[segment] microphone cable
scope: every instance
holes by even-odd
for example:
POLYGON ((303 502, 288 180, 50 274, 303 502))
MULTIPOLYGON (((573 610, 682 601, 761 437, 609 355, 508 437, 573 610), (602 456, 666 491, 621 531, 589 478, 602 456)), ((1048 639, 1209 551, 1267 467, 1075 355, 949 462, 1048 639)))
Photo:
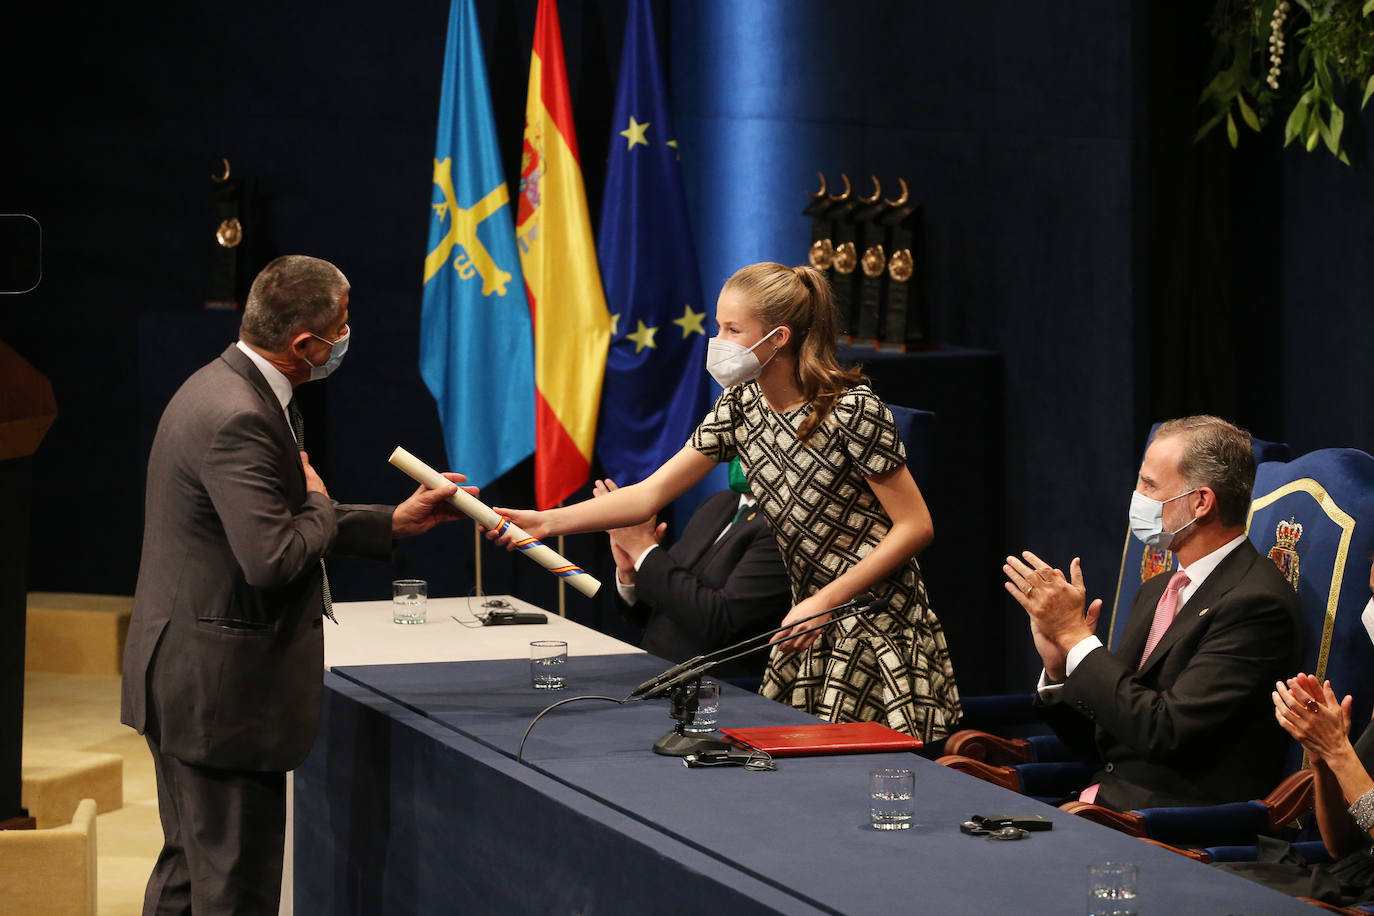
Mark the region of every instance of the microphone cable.
POLYGON ((523 762, 523 749, 530 734, 535 725, 544 715, 556 708, 574 702, 584 700, 599 700, 606 701, 622 706, 626 700, 600 695, 584 695, 565 698, 546 707, 537 714, 526 729, 519 746, 516 761, 523 762))

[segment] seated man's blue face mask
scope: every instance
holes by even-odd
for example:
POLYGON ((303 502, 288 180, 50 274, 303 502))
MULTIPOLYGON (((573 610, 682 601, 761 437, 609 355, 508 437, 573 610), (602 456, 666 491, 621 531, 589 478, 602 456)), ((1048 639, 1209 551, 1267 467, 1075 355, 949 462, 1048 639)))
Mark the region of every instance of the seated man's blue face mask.
POLYGON ((734 492, 740 494, 750 494, 750 488, 747 480, 743 472, 739 458, 735 457, 730 461, 728 470, 729 482, 729 489, 734 492))

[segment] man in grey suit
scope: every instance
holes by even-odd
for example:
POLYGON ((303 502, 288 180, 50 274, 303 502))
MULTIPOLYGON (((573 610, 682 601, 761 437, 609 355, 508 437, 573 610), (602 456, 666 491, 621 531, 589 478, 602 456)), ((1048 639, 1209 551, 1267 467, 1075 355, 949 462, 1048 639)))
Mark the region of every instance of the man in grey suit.
POLYGON ((342 505, 333 501, 303 448, 292 389, 334 371, 348 346, 349 286, 343 274, 330 263, 302 255, 274 259, 256 278, 247 299, 238 342, 185 381, 163 412, 149 459, 142 555, 123 668, 122 721, 145 735, 154 759, 164 843, 145 894, 144 913, 277 913, 279 903, 285 818, 285 773, 303 762, 313 743, 319 719, 323 664, 322 615, 330 611, 323 557, 335 552, 386 558, 394 538, 415 535, 459 514, 445 501, 457 487, 418 490, 399 507, 342 505))
POLYGON ((1213 804, 1261 797, 1279 780, 1287 738, 1274 724, 1270 693, 1276 680, 1299 667, 1306 632, 1294 588, 1246 538, 1246 522, 1255 470, 1250 434, 1217 417, 1199 416, 1162 423, 1143 460, 1131 506, 1132 532, 1149 546, 1171 550, 1179 565, 1145 582, 1133 602, 1120 645, 1111 653, 1094 634, 1102 602, 1087 603, 1079 559, 1073 559, 1068 577, 1028 551, 1004 564, 1007 591, 1028 611, 1034 643, 1045 665, 1039 690, 1056 733, 1087 759, 1097 758, 1102 765, 1079 799, 1119 810, 1147 807, 1213 804))

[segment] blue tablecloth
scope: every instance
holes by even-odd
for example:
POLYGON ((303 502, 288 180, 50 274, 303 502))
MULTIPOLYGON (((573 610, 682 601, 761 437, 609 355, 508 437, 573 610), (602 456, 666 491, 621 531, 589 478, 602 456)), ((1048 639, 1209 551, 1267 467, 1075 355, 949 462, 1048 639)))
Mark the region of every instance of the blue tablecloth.
MULTIPOLYGON (((589 701, 557 709, 539 721, 525 748, 525 765, 513 760, 521 735, 539 709, 563 695, 600 694, 621 697, 663 664, 646 655, 570 658, 567 690, 553 694, 528 687, 528 663, 520 660, 342 668, 328 677, 327 719, 315 753, 296 774, 298 912, 368 911, 374 901, 388 912, 429 912, 437 899, 469 912, 698 912, 706 906, 737 912, 890 913, 896 911, 1056 913, 1083 912, 1086 865, 1109 858, 1141 865, 1141 911, 1178 913, 1310 913, 1302 903, 907 754, 786 758, 774 774, 730 768, 688 769, 677 759, 654 755, 649 748, 672 724, 664 700, 620 706, 589 701), (875 832, 867 824, 867 772, 888 765, 916 771, 916 826, 904 832, 875 832), (1015 842, 994 842, 961 834, 957 825, 972 814, 1024 813, 1049 814, 1055 830, 1015 842)), ((724 727, 815 721, 802 712, 726 687, 719 722, 724 727)))

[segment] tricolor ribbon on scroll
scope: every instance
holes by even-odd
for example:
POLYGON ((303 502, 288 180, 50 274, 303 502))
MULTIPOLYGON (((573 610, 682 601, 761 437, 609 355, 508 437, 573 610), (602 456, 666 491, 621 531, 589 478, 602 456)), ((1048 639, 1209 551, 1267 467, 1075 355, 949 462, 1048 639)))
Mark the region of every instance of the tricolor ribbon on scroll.
MULTIPOLYGON (((567 580, 569 584, 588 597, 594 596, 600 588, 600 581, 512 523, 460 487, 448 500, 466 515, 488 529, 494 529, 503 534, 510 531, 513 545, 554 575, 567 580)), ((425 486, 436 489, 451 482, 441 474, 398 445, 390 457, 388 462, 425 486)))

